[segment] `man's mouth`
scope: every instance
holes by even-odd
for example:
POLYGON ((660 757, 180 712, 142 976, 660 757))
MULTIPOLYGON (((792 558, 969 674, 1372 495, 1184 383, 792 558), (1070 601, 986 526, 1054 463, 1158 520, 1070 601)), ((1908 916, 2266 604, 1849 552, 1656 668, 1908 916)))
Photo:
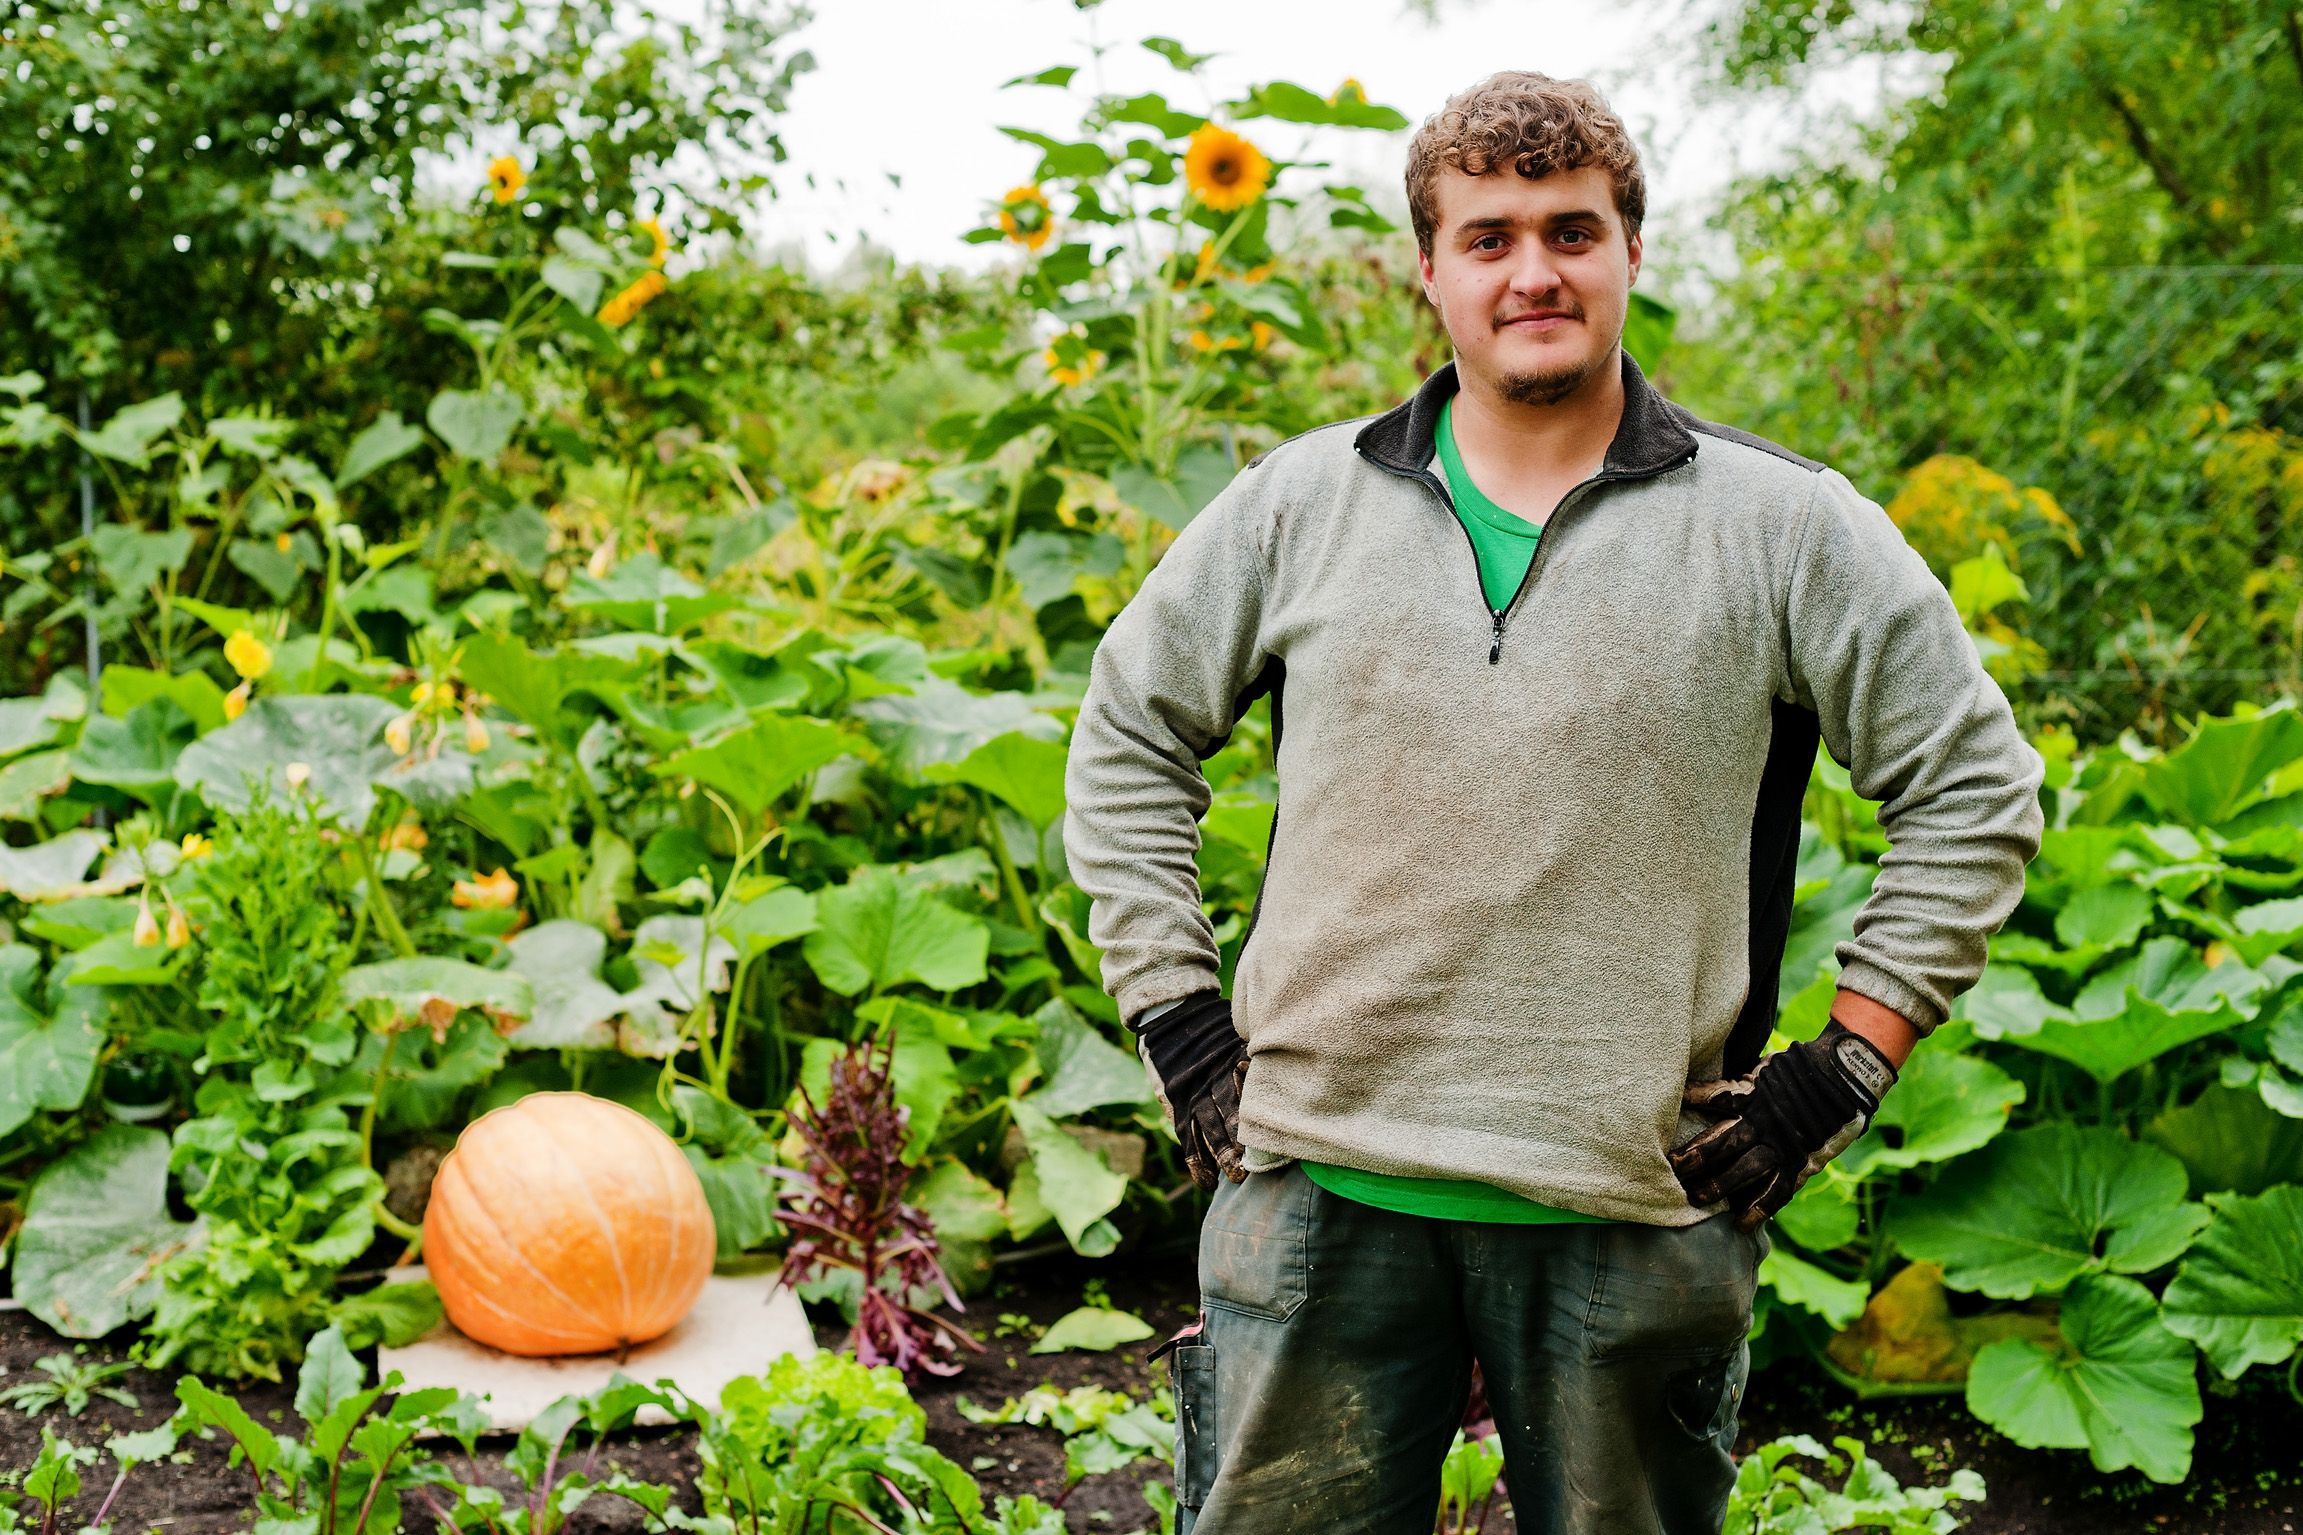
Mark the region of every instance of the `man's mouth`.
POLYGON ((1551 311, 1517 316, 1503 322, 1506 327, 1519 326, 1538 330, 1551 329, 1555 323, 1564 323, 1574 317, 1564 312, 1551 311))

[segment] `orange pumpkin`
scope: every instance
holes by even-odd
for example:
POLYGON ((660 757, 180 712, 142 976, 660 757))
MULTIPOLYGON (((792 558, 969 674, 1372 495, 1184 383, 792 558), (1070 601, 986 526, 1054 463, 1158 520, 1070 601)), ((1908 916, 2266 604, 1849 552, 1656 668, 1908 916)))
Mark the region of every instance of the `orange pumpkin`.
POLYGON ((469 1125, 437 1172, 424 1220, 423 1254, 448 1318, 465 1335, 511 1354, 535 1356, 600 1352, 645 1342, 666 1332, 690 1311, 712 1269, 716 1243, 712 1216, 698 1176, 672 1140, 641 1114, 611 1101, 576 1092, 540 1092, 494 1110, 469 1125))

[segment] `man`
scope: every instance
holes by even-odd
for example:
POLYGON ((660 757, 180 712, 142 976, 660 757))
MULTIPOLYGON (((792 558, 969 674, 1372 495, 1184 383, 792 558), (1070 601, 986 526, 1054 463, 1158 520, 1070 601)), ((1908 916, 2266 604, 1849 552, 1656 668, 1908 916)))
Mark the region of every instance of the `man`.
POLYGON ((1255 459, 1179 537, 1100 643, 1068 757, 1066 844, 1112 993, 1140 1040, 1195 1177, 1215 1194, 1201 1237, 1202 1328, 1176 1348, 1179 1495, 1197 1535, 1423 1535, 1476 1356, 1500 1433, 1520 1528, 1602 1535, 1717 1531, 1723 1516, 1764 1219, 1863 1129, 1909 1051, 1975 979, 2039 841, 2041 772, 1943 590, 1880 509, 1835 471, 1664 400, 1620 347, 1645 203, 1637 150, 1589 85, 1506 72, 1452 99, 1413 139, 1406 178, 1423 282, 1456 356, 1391 412, 1312 430, 1255 459), (1845 944, 1829 1029, 1766 1057, 1792 894, 1800 805, 1819 737, 1871 799, 1892 845, 1845 944), (1282 788, 1262 889, 1227 1000, 1194 866, 1208 757, 1268 691, 1282 788))

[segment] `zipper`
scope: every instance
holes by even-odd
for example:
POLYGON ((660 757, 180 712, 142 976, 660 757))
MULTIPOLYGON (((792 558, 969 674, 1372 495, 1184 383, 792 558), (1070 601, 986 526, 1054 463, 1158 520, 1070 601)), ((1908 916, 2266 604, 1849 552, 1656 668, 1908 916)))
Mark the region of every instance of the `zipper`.
POLYGON ((1482 593, 1482 607, 1490 614, 1491 626, 1490 666, 1498 664, 1508 615, 1535 580, 1554 542, 1553 530, 1586 490, 1607 482, 1642 478, 1671 471, 1693 458, 1692 452, 1658 469, 1635 474, 1601 472, 1575 486, 1563 496, 1544 525, 1530 565, 1509 601, 1501 608, 1487 607, 1478 564, 1477 546, 1461 518, 1443 481, 1428 469, 1404 470, 1361 451, 1361 456, 1383 471, 1420 482, 1432 490, 1462 534, 1474 558, 1474 588, 1482 593))

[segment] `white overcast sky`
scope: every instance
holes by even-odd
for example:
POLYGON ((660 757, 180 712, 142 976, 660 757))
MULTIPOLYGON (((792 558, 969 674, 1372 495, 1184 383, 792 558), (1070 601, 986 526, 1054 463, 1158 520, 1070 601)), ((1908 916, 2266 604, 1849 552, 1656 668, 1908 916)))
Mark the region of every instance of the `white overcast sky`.
MULTIPOLYGON (((1419 122, 1453 92, 1500 68, 1592 79, 1627 123, 1643 153, 1649 186, 1646 264, 1661 278, 1690 259, 1708 203, 1730 177, 1775 159, 1809 111, 1874 112, 1885 88, 1876 67, 1844 71, 1791 105, 1700 109, 1692 97, 1684 0, 1441 0, 1436 22, 1405 11, 1399 0, 1111 0, 1085 13, 1066 0, 814 0, 818 15, 792 38, 813 53, 817 67, 797 80, 782 131, 791 159, 773 175, 780 193, 758 219, 763 245, 802 250, 817 269, 835 266, 864 239, 910 262, 976 266, 1013 257, 1012 249, 961 242, 1005 189, 1029 178, 1039 152, 996 131, 1004 123, 1063 135, 1076 128, 1086 70, 1070 90, 1000 87, 1005 80, 1055 64, 1088 64, 1090 33, 1105 44, 1103 89, 1164 91, 1179 107, 1207 112, 1192 83, 1138 43, 1159 34, 1220 57, 1208 67, 1216 97, 1252 84, 1282 78, 1324 94, 1347 76, 1361 81, 1370 97, 1419 122)), ((1314 151, 1354 171, 1382 206, 1405 207, 1399 187, 1406 136, 1325 130, 1314 151)), ((1305 129, 1261 119, 1239 126, 1285 155, 1299 151, 1305 129)))

